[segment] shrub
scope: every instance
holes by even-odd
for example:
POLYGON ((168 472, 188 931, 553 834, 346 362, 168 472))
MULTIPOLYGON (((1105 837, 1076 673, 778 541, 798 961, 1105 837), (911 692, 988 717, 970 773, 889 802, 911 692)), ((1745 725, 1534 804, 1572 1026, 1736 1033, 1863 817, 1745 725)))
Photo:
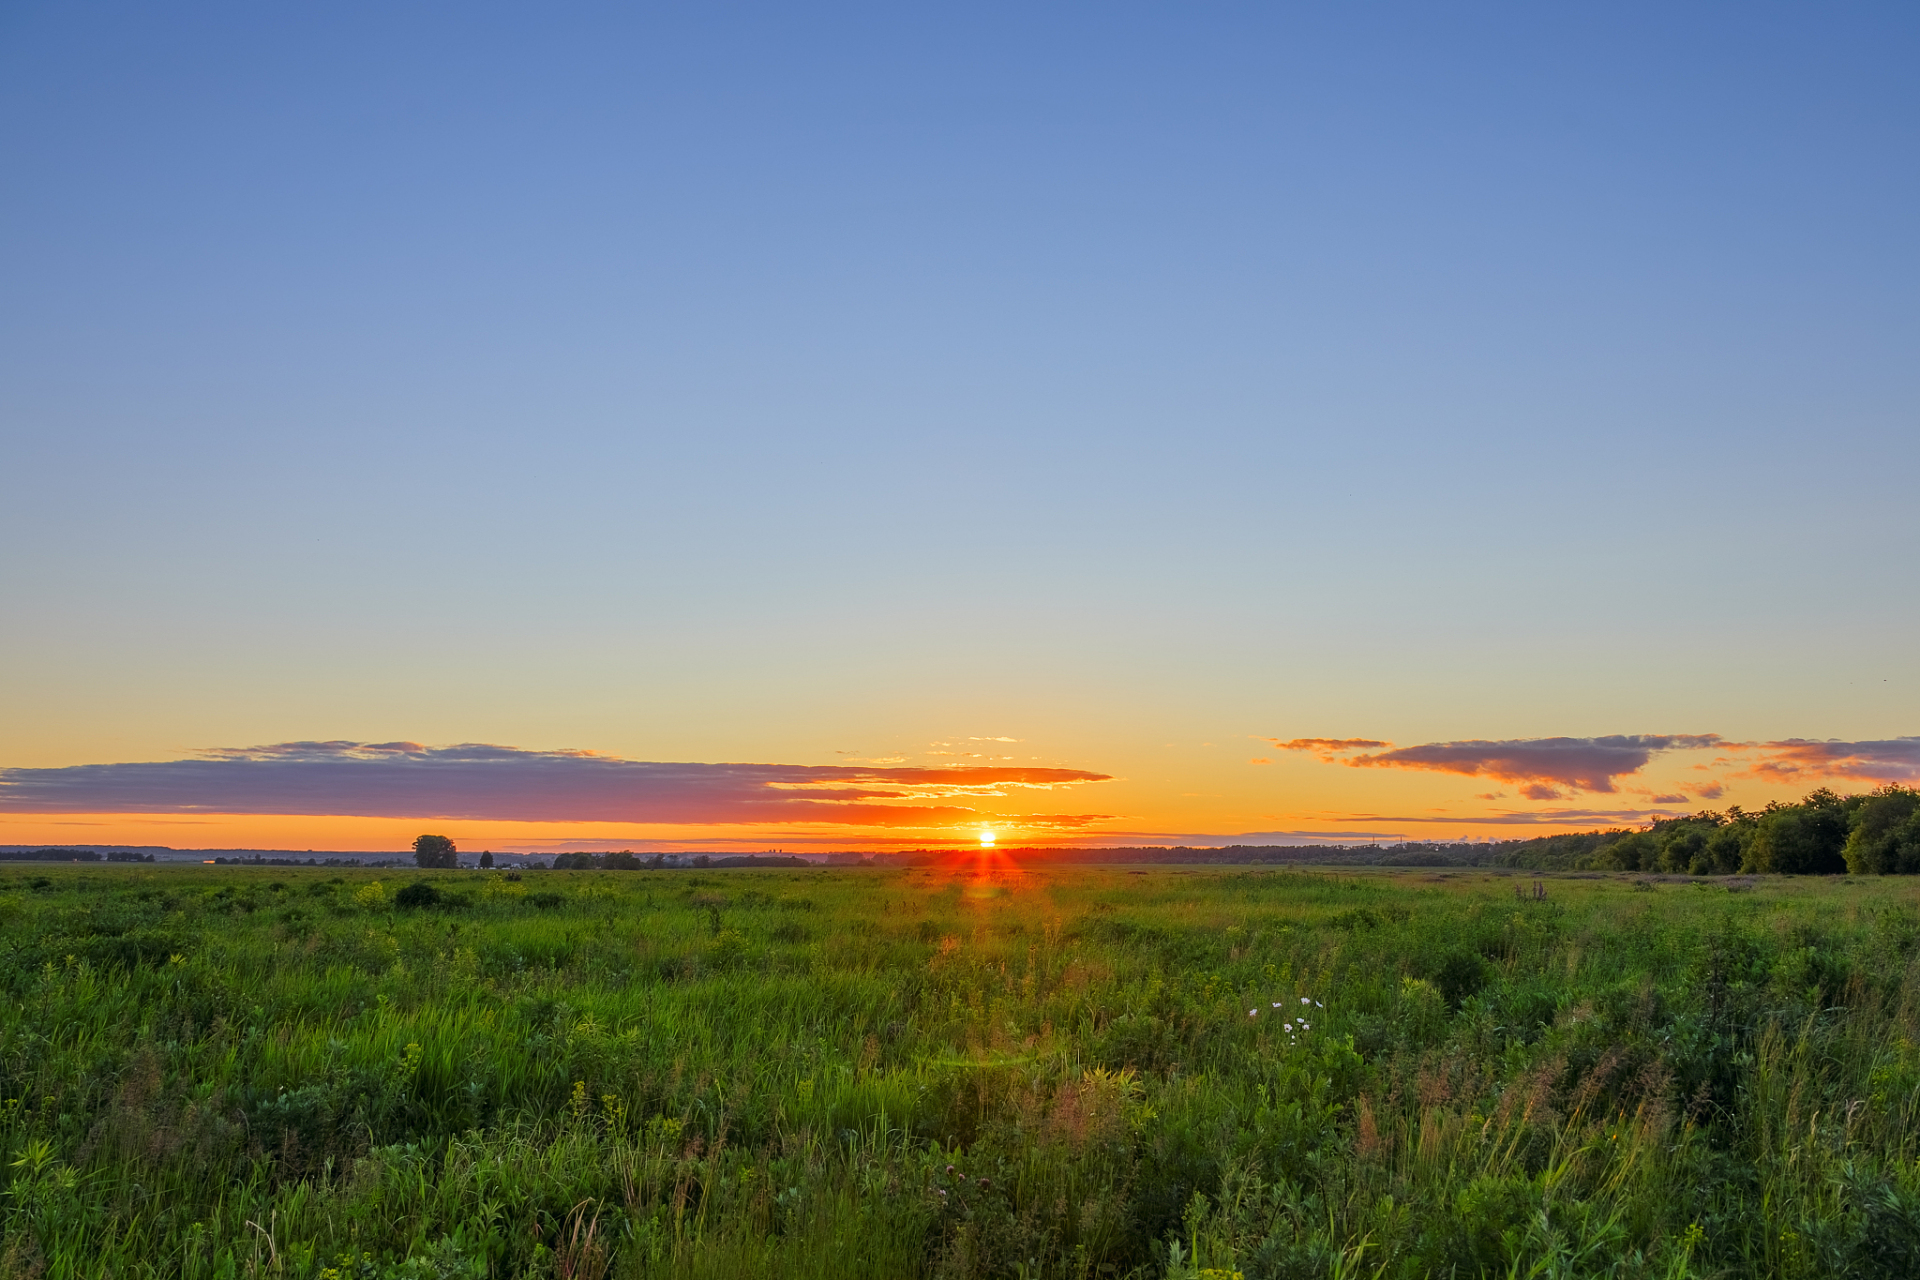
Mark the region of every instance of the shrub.
POLYGON ((1488 966, 1479 954, 1461 951, 1445 956, 1434 974, 1435 984, 1451 1009, 1458 1009, 1465 1000, 1478 993, 1486 984, 1488 977, 1488 966))
POLYGON ((1920 793, 1896 786, 1889 786, 1871 794, 1854 813, 1851 830, 1843 851, 1848 870, 1856 874, 1913 874, 1920 871, 1920 793))

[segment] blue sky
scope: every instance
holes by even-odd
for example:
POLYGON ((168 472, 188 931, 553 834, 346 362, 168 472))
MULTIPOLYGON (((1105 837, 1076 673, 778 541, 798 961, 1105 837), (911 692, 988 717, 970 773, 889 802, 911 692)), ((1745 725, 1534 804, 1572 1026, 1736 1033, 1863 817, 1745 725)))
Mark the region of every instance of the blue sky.
POLYGON ((928 763, 957 739, 1015 737, 1035 761, 1113 774, 1124 820, 1178 831, 1262 829, 1320 803, 1322 773, 1251 782, 1207 754, 1256 737, 1368 736, 1407 742, 1651 733, 1892 740, 1920 725, 1912 474, 1920 456, 1918 14, 1908 6, 1014 7, 173 7, 15 4, 0 27, 0 594, 0 766, 55 768, 305 740, 481 742, 659 760, 928 763))

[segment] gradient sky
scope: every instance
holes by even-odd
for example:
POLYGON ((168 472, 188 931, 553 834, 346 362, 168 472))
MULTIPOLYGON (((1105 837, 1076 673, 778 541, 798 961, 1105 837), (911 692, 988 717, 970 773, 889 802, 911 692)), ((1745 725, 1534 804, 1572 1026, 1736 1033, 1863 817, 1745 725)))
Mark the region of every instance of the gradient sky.
POLYGON ((1318 6, 165 6, 10 3, 0 19, 0 841, 395 849, 433 819, 466 847, 828 847, 966 839, 990 821, 1008 838, 1108 842, 1528 833, 1920 778, 1920 516, 1920 11, 1910 5, 1318 6))

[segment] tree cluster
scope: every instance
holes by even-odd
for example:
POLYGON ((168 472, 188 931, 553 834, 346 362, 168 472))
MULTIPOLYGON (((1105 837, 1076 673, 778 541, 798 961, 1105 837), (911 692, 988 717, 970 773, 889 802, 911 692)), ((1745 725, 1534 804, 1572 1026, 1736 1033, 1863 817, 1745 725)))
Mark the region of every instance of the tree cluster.
POLYGON ((444 835, 422 834, 415 841, 413 847, 416 866, 425 869, 454 869, 459 867, 457 851, 454 841, 444 835))
POLYGON ((555 856, 550 867, 554 870, 655 870, 664 868, 667 864, 663 854, 637 855, 630 851, 617 851, 598 854, 582 853, 563 853, 555 856))
POLYGON ((1662 820, 1643 831, 1610 833, 1584 861, 1599 869, 1697 874, 1920 874, 1920 791, 1889 784, 1866 795, 1841 796, 1823 787, 1796 804, 1771 803, 1762 811, 1747 813, 1736 806, 1723 813, 1707 811, 1688 817, 1662 820))

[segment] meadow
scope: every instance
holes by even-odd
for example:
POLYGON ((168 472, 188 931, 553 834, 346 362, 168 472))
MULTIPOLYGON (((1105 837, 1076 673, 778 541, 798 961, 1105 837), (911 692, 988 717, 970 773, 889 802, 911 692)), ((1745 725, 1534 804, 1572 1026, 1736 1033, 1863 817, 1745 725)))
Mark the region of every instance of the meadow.
POLYGON ((48 865, 0 869, 0 1275, 238 1278, 673 1277, 1804 1277, 1920 1275, 1920 917, 1913 880, 1215 869, 951 868, 696 872, 445 872, 48 865))

